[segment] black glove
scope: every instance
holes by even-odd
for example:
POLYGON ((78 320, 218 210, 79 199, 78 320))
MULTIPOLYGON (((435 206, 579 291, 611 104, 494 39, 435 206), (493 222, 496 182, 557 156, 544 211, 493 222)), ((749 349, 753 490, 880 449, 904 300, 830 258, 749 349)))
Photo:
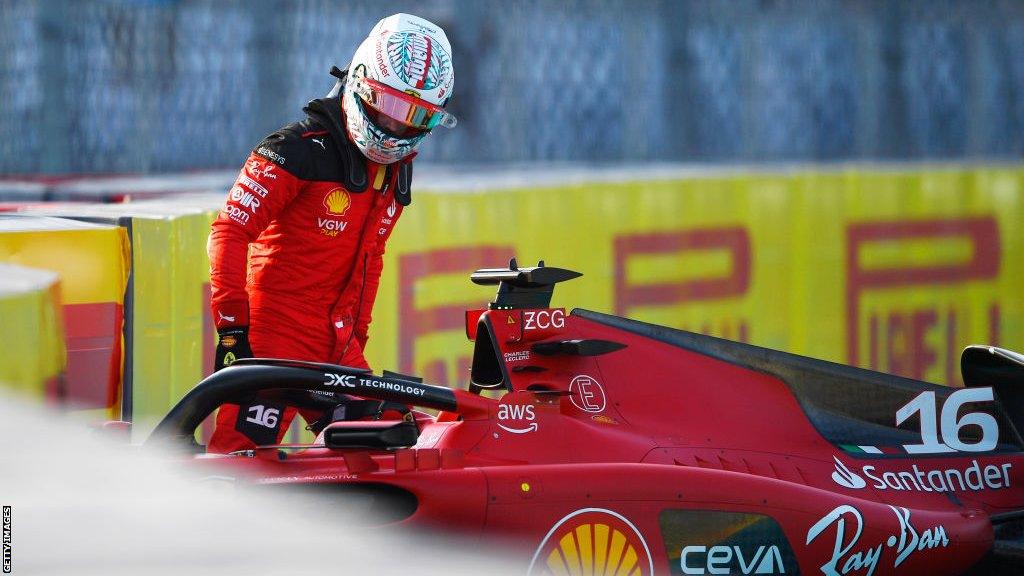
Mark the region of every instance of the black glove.
POLYGON ((254 356, 248 338, 248 327, 242 326, 240 327, 231 327, 223 328, 218 330, 218 343, 216 348, 215 363, 214 370, 216 371, 231 365, 239 358, 250 358, 254 356))

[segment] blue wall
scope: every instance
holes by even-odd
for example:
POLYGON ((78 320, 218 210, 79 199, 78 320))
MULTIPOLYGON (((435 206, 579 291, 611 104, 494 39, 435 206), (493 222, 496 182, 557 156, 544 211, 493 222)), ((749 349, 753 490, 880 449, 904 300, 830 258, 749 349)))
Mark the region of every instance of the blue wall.
POLYGON ((482 1, 162 0, 3 0, 0 4, 0 173, 152 172, 237 166, 263 134, 299 117, 302 104, 330 89, 329 66, 343 65, 378 18, 401 10, 417 13, 444 25, 453 43, 457 79, 452 108, 461 118, 455 131, 441 130, 424 145, 422 158, 441 162, 650 160, 736 162, 781 160, 1019 158, 1024 151, 1024 2, 984 0, 946 1, 763 0, 598 2, 585 0, 514 2, 482 1))

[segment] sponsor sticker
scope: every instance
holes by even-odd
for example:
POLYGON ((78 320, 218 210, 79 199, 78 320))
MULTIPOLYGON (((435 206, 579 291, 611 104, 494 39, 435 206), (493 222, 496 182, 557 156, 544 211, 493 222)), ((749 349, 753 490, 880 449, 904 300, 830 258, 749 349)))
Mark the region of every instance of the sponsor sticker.
POLYGON ((304 476, 295 475, 271 477, 259 478, 254 481, 258 484, 283 484, 301 482, 308 482, 323 481, 327 482, 349 480, 355 480, 359 476, 351 474, 313 474, 304 476))
POLYGON ((351 196, 348 191, 342 188, 335 188, 328 192, 324 198, 323 204, 328 214, 340 216, 344 216, 352 204, 351 196))
POLYGON ((624 574, 632 576, 651 576, 654 572, 653 559, 646 541, 636 526, 624 516, 611 510, 600 508, 585 508, 571 512, 555 523, 540 543, 531 561, 528 571, 528 575, 553 574, 624 574))
POLYGON ((935 468, 921 467, 916 464, 911 465, 911 470, 879 471, 875 465, 865 464, 856 473, 834 456, 835 469, 831 477, 836 484, 845 488, 857 490, 867 487, 869 481, 872 488, 879 490, 934 492, 972 492, 1010 488, 1011 484, 1010 474, 1012 463, 989 464, 982 467, 976 459, 968 465, 935 468))
POLYGON ((543 309, 541 310, 525 310, 523 313, 524 323, 523 330, 527 331, 551 329, 562 329, 565 325, 565 313, 564 309, 543 309))
MULTIPOLYGON (((381 75, 385 77, 390 75, 389 69, 384 59, 383 52, 383 48, 384 42, 378 41, 375 47, 375 59, 377 67, 381 75)), ((360 65, 361 68, 364 65, 360 65)))
POLYGON ((832 531, 834 542, 832 557, 819 567, 822 573, 831 576, 842 576, 852 572, 864 571, 868 574, 874 574, 879 566, 884 550, 893 550, 895 556, 891 563, 893 571, 915 554, 926 550, 948 547, 950 542, 944 526, 938 525, 921 530, 913 525, 910 510, 903 507, 888 506, 895 515, 899 524, 899 532, 890 535, 883 541, 873 541, 864 546, 860 543, 865 527, 863 516, 857 508, 849 505, 840 505, 832 510, 813 525, 807 532, 806 545, 821 537, 828 539, 828 533, 832 531))
POLYGON ((230 204, 225 206, 223 213, 227 215, 232 220, 244 226, 248 224, 251 215, 246 211, 236 206, 230 204))
POLYGON ((235 186, 231 191, 230 196, 231 200, 246 208, 255 214, 260 205, 260 201, 253 192, 246 191, 242 186, 235 186))
MULTIPOLYGON (((325 195, 323 205, 328 215, 340 216, 344 216, 352 205, 352 201, 350 193, 342 188, 334 188, 325 195)), ((346 229, 348 221, 327 217, 317 217, 317 226, 321 233, 326 236, 333 237, 337 236, 346 229)))
POLYGON ((225 335, 220 338, 220 342, 222 346, 229 349, 234 347, 237 343, 237 338, 232 335, 225 335))
POLYGON ((771 517, 759 514, 713 510, 690 510, 668 509, 659 513, 659 522, 671 573, 691 575, 718 574, 756 574, 760 575, 799 574, 799 568, 795 555, 779 524, 771 517))
POLYGON ((324 384, 328 386, 334 386, 348 388, 366 387, 403 394, 417 396, 424 396, 427 391, 423 388, 409 384, 379 380, 374 378, 365 378, 354 375, 344 375, 332 373, 324 373, 325 380, 324 384))
POLYGON ((279 164, 283 165, 286 161, 284 157, 272 150, 264 146, 262 146, 256 151, 261 155, 279 164))
POLYGON ((524 434, 538 430, 539 425, 536 421, 535 407, 531 404, 512 404, 500 403, 498 406, 497 416, 498 420, 497 424, 501 429, 514 434, 524 434))
POLYGON ((266 197, 269 191, 262 185, 255 180, 244 174, 241 174, 238 179, 238 184, 247 188, 261 197, 266 197))
POLYGON ((273 180, 277 178, 276 174, 273 173, 274 166, 272 165, 261 166, 260 162, 255 159, 251 159, 248 164, 248 167, 251 173, 260 178, 273 180))
POLYGON ((414 385, 385 381, 369 378, 359 378, 359 384, 366 387, 403 394, 415 396, 424 396, 426 393, 426 389, 414 385))
POLYGON ((347 221, 335 220, 334 219, 318 217, 317 220, 317 225, 321 233, 326 236, 335 237, 345 230, 347 226, 347 221))
POLYGON ((378 234, 383 236, 388 233, 389 227, 394 223, 394 218, 397 212, 397 203, 393 198, 390 204, 387 208, 385 215, 381 217, 380 222, 381 226, 379 227, 378 234))
POLYGON ((832 474, 833 481, 839 485, 851 489, 860 489, 866 487, 866 482, 859 476, 848 469, 838 458, 834 456, 835 466, 835 470, 832 474))
POLYGON ((356 376, 352 375, 341 375, 333 373, 323 373, 326 378, 324 384, 330 386, 337 386, 351 388, 355 388, 356 386, 355 382, 356 376))
POLYGON ((606 396, 602 386, 597 380, 590 376, 586 375, 577 375, 570 383, 569 390, 571 403, 581 410, 590 413, 600 413, 606 408, 606 396))

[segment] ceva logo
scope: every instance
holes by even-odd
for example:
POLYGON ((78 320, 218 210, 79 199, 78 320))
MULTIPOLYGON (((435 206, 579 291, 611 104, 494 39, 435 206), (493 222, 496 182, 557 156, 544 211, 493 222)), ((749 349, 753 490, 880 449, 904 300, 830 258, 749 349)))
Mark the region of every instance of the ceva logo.
POLYGON ((866 487, 866 481, 858 475, 847 468, 838 458, 834 456, 835 466, 835 470, 832 474, 832 479, 839 485, 851 489, 861 489, 866 487))
POLYGON ((738 562, 739 573, 745 575, 766 575, 785 574, 785 568, 779 547, 775 545, 760 545, 751 557, 748 549, 745 557, 743 549, 739 546, 718 545, 709 547, 703 546, 687 546, 682 549, 680 556, 680 565, 683 574, 692 575, 717 574, 733 574, 733 561, 738 562))

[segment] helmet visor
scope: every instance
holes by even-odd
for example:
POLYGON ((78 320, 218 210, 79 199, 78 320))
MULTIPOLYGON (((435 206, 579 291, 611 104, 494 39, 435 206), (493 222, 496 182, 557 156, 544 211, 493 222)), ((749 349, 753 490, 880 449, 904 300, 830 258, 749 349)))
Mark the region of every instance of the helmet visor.
POLYGON ((349 84, 354 92, 368 105, 378 112, 409 127, 421 130, 429 130, 439 125, 451 128, 457 124, 457 118, 438 106, 366 77, 350 77, 349 84))

